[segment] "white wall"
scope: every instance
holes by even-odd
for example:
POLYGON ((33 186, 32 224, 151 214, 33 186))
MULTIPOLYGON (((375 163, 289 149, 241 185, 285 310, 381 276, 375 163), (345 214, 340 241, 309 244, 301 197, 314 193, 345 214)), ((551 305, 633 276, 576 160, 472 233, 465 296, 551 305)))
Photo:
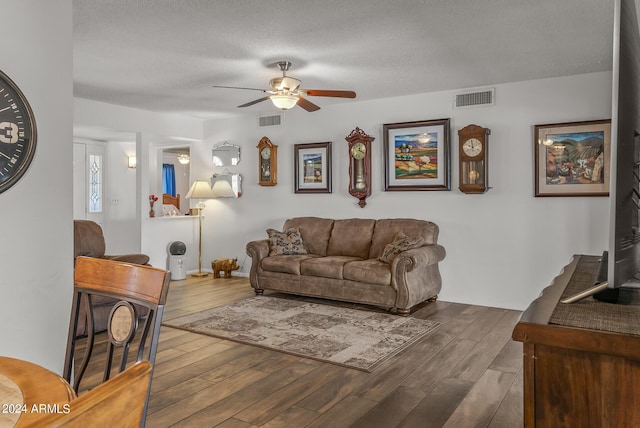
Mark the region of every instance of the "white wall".
POLYGON ((37 0, 23 0, 18 2, 4 2, 2 7, 3 21, 3 35, 0 39, 0 51, 4 55, 0 67, 21 88, 31 105, 36 119, 38 138, 35 157, 28 171, 16 185, 0 195, 0 207, 2 227, 0 242, 0 354, 28 360, 61 373, 64 359, 72 295, 72 239, 72 156, 72 1, 45 2, 37 0))
MULTIPOLYGON (((192 164, 192 179, 207 179, 216 171, 210 161, 210 149, 224 140, 242 146, 242 160, 234 170, 243 174, 243 196, 236 200, 215 200, 207 202, 203 261, 219 257, 238 257, 241 265, 245 259, 245 243, 266 237, 265 228, 281 228, 285 218, 307 215, 337 218, 370 218, 409 217, 431 220, 440 226, 440 243, 447 249, 447 256, 441 265, 443 281, 442 300, 519 309, 524 309, 577 253, 600 254, 605 247, 608 234, 608 197, 538 198, 533 197, 533 125, 539 124, 610 118, 611 104, 611 73, 594 74, 496 85, 496 106, 456 110, 452 108, 455 90, 372 101, 354 102, 330 106, 312 114, 297 108, 287 112, 283 126, 258 128, 256 124, 257 111, 242 117, 214 120, 205 123, 204 142, 191 157, 201 160, 192 164), (384 192, 382 124, 451 117, 452 173, 452 191, 384 192), (494 188, 484 195, 465 195, 458 191, 457 130, 472 123, 490 128, 489 157, 489 183, 494 188), (325 141, 333 142, 333 194, 294 194, 293 144, 325 141), (357 126, 373 136, 373 193, 363 210, 347 192, 348 175, 347 144, 344 138, 357 126), (278 147, 278 185, 270 188, 257 186, 257 143, 264 134, 278 147)), ((263 102, 261 113, 275 113, 274 108, 263 102)), ((247 259, 242 271, 249 271, 251 261, 247 259)))
POLYGON ((136 186, 136 168, 128 168, 128 156, 136 154, 136 145, 135 140, 131 142, 109 141, 106 146, 105 209, 105 246, 108 254, 117 254, 136 253, 140 251, 140 234, 138 224, 136 220, 137 195, 136 186))

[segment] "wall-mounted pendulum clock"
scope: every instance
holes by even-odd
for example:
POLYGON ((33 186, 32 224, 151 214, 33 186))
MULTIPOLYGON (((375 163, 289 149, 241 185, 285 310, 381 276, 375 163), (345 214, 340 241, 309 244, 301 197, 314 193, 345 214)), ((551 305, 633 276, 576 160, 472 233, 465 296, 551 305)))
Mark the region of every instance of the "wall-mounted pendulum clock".
POLYGON ((366 204, 366 198, 371 195, 371 142, 375 139, 357 127, 345 138, 348 143, 349 157, 349 194, 353 196, 359 200, 358 204, 362 209, 366 204))
POLYGON ((266 136, 262 138, 257 146, 258 150, 259 181, 258 184, 262 186, 275 186, 277 183, 277 150, 278 146, 271 143, 271 142, 266 136))
POLYGON ((490 133, 490 129, 471 124, 463 128, 458 131, 459 139, 459 190, 464 193, 471 194, 479 194, 484 193, 489 190, 488 181, 488 137, 490 133))

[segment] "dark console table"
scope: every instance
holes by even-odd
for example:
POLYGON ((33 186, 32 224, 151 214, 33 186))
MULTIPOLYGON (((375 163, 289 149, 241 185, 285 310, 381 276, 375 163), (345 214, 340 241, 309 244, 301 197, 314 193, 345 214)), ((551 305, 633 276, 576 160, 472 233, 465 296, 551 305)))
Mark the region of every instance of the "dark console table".
POLYGON ((599 257, 576 255, 573 259, 523 314, 513 332, 513 340, 523 342, 524 364, 524 427, 640 427, 640 336, 637 332, 640 327, 640 305, 616 305, 597 301, 592 298, 573 304, 569 309, 558 300, 576 291, 576 282, 588 284, 596 276, 599 257))

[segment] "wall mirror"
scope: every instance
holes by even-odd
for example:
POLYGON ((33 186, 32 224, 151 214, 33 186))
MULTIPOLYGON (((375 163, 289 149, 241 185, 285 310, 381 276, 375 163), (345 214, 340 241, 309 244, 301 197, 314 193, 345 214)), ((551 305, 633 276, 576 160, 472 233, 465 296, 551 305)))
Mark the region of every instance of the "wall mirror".
POLYGON ((226 142, 218 146, 214 146, 212 151, 213 155, 213 162, 215 166, 223 167, 226 166, 233 166, 237 165, 240 161, 240 146, 230 144, 226 142))
POLYGON ((231 173, 226 171, 221 174, 214 174, 211 179, 212 190, 214 195, 219 198, 229 197, 236 198, 240 197, 242 193, 241 186, 241 182, 242 178, 239 173, 231 173))
POLYGON ((184 199, 190 187, 190 147, 170 147, 161 149, 160 170, 163 196, 161 201, 163 215, 167 215, 174 216, 183 214, 189 210, 189 202, 184 199))

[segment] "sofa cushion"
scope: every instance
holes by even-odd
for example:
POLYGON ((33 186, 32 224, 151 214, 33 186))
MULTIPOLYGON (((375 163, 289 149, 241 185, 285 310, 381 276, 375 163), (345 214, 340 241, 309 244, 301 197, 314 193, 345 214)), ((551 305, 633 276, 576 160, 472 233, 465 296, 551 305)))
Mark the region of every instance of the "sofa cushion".
POLYGON ((297 275, 301 274, 300 266, 303 261, 315 257, 320 257, 313 255, 284 255, 280 256, 272 256, 264 258, 261 263, 262 269, 266 271, 286 273, 297 275))
POLYGON ((332 256, 349 256, 364 259, 368 258, 374 226, 376 222, 372 219, 348 219, 344 220, 335 220, 331 234, 327 251, 327 255, 332 256))
POLYGON ((391 272, 390 265, 374 259, 370 259, 366 260, 349 262, 344 266, 343 275, 344 279, 354 281, 374 284, 389 285, 391 284, 391 272))
POLYGON ((389 264, 391 264, 394 258, 400 253, 407 250, 421 247, 424 243, 424 239, 421 237, 414 238, 406 236, 403 232, 398 232, 392 242, 386 245, 381 256, 377 259, 380 261, 389 264))
POLYGON ((300 266, 300 271, 302 275, 339 279, 343 279, 343 269, 345 264, 352 261, 361 260, 359 258, 347 256, 329 256, 325 257, 311 258, 302 262, 300 266))
POLYGON ((381 256, 385 246, 393 241, 397 233, 401 232, 410 237, 422 237, 425 245, 437 244, 439 230, 437 225, 429 221, 412 219, 383 219, 377 221, 374 230, 369 254, 366 258, 375 259, 381 256))
POLYGON ((307 253, 303 243, 302 237, 298 228, 294 227, 280 232, 274 229, 267 229, 267 233, 270 241, 270 248, 269 255, 271 256, 284 255, 302 255, 307 253))
POLYGON ((323 256, 327 256, 327 248, 331 233, 334 221, 333 219, 329 219, 314 217, 299 217, 288 219, 284 224, 283 229, 286 230, 290 228, 297 227, 300 231, 306 249, 308 253, 323 256))

